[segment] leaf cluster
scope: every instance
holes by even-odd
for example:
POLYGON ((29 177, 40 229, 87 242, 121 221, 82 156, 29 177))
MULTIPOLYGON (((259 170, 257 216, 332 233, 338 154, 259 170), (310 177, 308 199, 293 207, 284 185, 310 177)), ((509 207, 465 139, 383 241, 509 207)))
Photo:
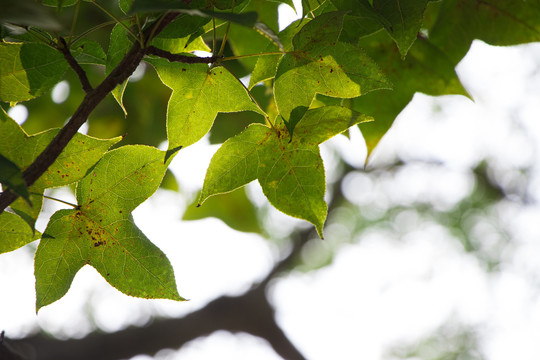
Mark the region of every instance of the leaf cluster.
MULTIPOLYGON (((126 294, 146 298, 182 299, 177 291, 172 268, 165 255, 136 227, 130 213, 159 188, 174 157, 209 134, 211 142, 223 143, 210 162, 197 205, 218 194, 240 208, 254 210, 240 188, 257 179, 270 203, 280 211, 312 223, 322 239, 327 212, 325 171, 318 145, 356 125, 360 127, 370 154, 417 91, 432 95, 458 94, 468 96, 454 69, 476 38, 495 45, 509 45, 540 40, 540 6, 538 2, 493 0, 302 0, 301 19, 280 31, 278 25, 278 6, 294 6, 291 0, 122 0, 111 2, 96 0, 24 0, 2 4, 0 38, 0 182, 4 190, 0 195, 0 252, 8 252, 41 238, 35 257, 37 310, 63 297, 77 272, 83 265, 92 265, 110 284, 126 294), (53 214, 43 234, 33 228, 42 208, 45 189, 75 185, 77 204, 53 214), (73 86, 73 96, 63 105, 46 105, 42 97, 63 79, 73 86), (20 101, 26 103, 34 119, 24 125, 29 134, 8 115, 9 108, 20 101), (138 85, 128 80, 143 62, 150 74, 138 85), (126 126, 131 130, 125 146, 117 145, 126 126), (90 136, 76 132, 88 120, 90 136), (164 139, 169 144, 166 152, 155 148, 164 139), (116 110, 106 98, 111 93, 116 110)), ((220 216, 240 230, 260 231, 260 226, 244 226, 215 204, 217 210, 206 214, 220 216)), ((198 218, 195 208, 189 210, 185 218, 198 218)))

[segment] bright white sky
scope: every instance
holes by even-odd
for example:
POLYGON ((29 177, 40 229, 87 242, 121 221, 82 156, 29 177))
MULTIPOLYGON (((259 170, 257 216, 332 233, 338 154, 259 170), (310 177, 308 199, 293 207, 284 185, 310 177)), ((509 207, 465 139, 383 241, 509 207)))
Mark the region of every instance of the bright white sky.
MULTIPOLYGON (((280 322, 292 340, 310 360, 381 359, 386 349, 402 341, 414 341, 429 334, 451 318, 482 329, 482 349, 488 360, 540 359, 540 305, 538 290, 540 243, 540 208, 534 204, 523 208, 510 203, 497 209, 508 219, 517 248, 506 267, 499 274, 487 275, 475 257, 464 254, 457 242, 440 225, 420 223, 413 213, 405 214, 395 222, 407 234, 400 240, 390 233, 374 231, 362 234, 359 244, 341 246, 333 264, 317 271, 290 274, 275 283, 270 294, 280 322)), ((443 207, 466 195, 472 185, 463 170, 485 157, 496 159, 498 166, 494 175, 503 180, 519 166, 534 164, 533 182, 538 185, 540 121, 540 44, 499 49, 476 42, 457 70, 475 102, 456 96, 433 98, 419 94, 397 120, 395 126, 376 152, 372 166, 376 167, 396 159, 431 159, 444 162, 448 167, 440 173, 408 170, 393 179, 374 184, 360 175, 352 178, 344 193, 361 205, 372 199, 393 198, 405 203, 424 193, 437 199, 443 207)), ((181 296, 189 298, 191 302, 149 301, 127 297, 110 287, 92 268, 86 267, 76 277, 71 289, 63 299, 41 310, 37 318, 34 311, 35 295, 31 252, 26 248, 0 256, 0 276, 2 283, 0 302, 0 327, 10 336, 22 335, 38 324, 58 336, 83 336, 94 323, 106 331, 114 331, 133 323, 144 324, 152 314, 178 316, 200 307, 220 294, 238 294, 246 290, 253 281, 264 276, 277 256, 275 247, 257 236, 234 232, 215 219, 193 222, 178 221, 189 199, 175 193, 161 191, 135 211, 135 222, 168 256, 175 270, 181 296), (92 319, 85 309, 92 309, 92 319)), ((156 358, 169 360, 222 359, 279 359, 265 343, 248 335, 236 335, 220 332, 192 342, 178 352, 163 352, 156 358)), ((184 189, 195 191, 200 188, 209 159, 216 149, 201 142, 183 151, 172 166, 184 189)), ((361 164, 365 156, 365 147, 359 133, 353 133, 352 140, 337 138, 323 148, 329 177, 332 169, 331 149, 336 149, 352 163, 361 164)), ((328 230, 327 239, 315 246, 332 247, 340 243, 340 227, 328 230)), ((296 222, 274 211, 270 217, 281 223, 296 222)), ((253 197, 260 199, 260 189, 251 185, 253 197)), ((535 186, 533 193, 534 200, 540 199, 540 186, 535 186)), ((55 195, 67 199, 69 193, 55 195)))

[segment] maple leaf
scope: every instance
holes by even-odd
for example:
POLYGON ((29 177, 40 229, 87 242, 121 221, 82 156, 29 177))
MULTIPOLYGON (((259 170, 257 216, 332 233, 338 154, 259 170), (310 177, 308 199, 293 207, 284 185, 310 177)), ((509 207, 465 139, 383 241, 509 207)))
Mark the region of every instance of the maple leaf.
POLYGON ((146 298, 164 298, 176 300, 183 300, 177 293, 173 270, 167 258, 135 225, 131 213, 135 208, 157 190, 169 163, 164 161, 166 153, 152 147, 136 145, 122 147, 107 153, 103 158, 78 185, 76 196, 79 205, 75 209, 58 211, 51 218, 36 252, 35 261, 36 292, 37 296, 36 305, 37 310, 59 299, 67 292, 76 273, 86 264, 93 266, 111 285, 127 295, 146 298))
POLYGON ((327 214, 327 206, 324 200, 325 186, 325 172, 318 145, 352 126, 372 119, 349 109, 337 106, 328 106, 308 110, 296 128, 294 136, 291 141, 283 121, 278 122, 274 128, 259 124, 253 124, 240 134, 226 141, 215 154, 210 163, 205 179, 199 202, 201 205, 208 197, 221 193, 229 192, 254 180, 258 179, 265 195, 273 206, 286 214, 306 220, 315 225, 318 232, 322 238, 322 230, 327 214))

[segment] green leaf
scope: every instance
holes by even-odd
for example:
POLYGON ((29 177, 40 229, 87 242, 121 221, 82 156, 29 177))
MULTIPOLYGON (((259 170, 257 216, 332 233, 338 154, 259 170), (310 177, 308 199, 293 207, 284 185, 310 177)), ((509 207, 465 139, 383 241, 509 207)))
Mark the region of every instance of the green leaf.
MULTIPOLYGON (((227 12, 221 12, 194 8, 199 4, 186 4, 186 3, 174 0, 134 0, 129 13, 132 14, 140 12, 158 11, 169 10, 174 10, 189 15, 212 19, 212 17, 223 20, 235 23, 248 27, 252 27, 255 25, 258 16, 256 12, 237 13, 227 12)), ((225 5, 220 8, 230 8, 229 4, 225 5)))
POLYGON ((238 231, 247 232, 261 233, 262 230, 259 224, 255 208, 246 195, 245 189, 238 189, 218 197, 212 197, 207 200, 204 207, 196 207, 198 201, 195 201, 187 207, 182 219, 185 220, 197 220, 209 217, 214 217, 220 219, 231 228, 238 231))
POLYGON ((34 232, 32 228, 21 218, 15 214, 5 211, 0 214, 0 254, 15 250, 39 238, 41 234, 38 232, 34 232))
POLYGON ((84 38, 82 38, 70 47, 74 57, 80 65, 91 64, 104 65, 106 64, 107 56, 99 43, 95 41, 84 38))
MULTIPOLYGON (((269 55, 259 56, 256 63, 250 78, 249 90, 262 81, 274 78, 276 73, 278 64, 283 55, 269 55)), ((268 44, 264 51, 265 53, 283 51, 292 51, 293 47, 292 38, 302 29, 299 25, 302 20, 297 20, 289 25, 289 26, 280 32, 278 36, 283 49, 280 49, 277 44, 272 43, 268 44)), ((305 19, 304 22, 309 21, 309 19, 305 19)))
POLYGON ((343 11, 347 11, 343 23, 343 29, 340 35, 340 41, 348 42, 353 44, 357 43, 359 38, 373 33, 381 29, 384 23, 387 27, 391 26, 386 19, 374 10, 368 0, 331 0, 336 8, 343 11))
MULTIPOLYGON (((113 70, 122 60, 129 51, 132 45, 131 39, 128 36, 127 30, 121 24, 116 24, 111 33, 109 47, 106 62, 106 75, 110 74, 113 70)), ((122 109, 127 117, 127 112, 123 104, 123 95, 128 82, 128 79, 121 84, 115 87, 115 88, 111 93, 122 109)))
MULTIPOLYGON (((215 120, 209 135, 209 140, 211 144, 220 144, 224 142, 228 139, 240 133, 249 125, 253 123, 264 123, 265 119, 258 114, 250 111, 243 111, 245 112, 227 113, 219 113, 215 119, 215 120)), ((266 109, 273 97, 268 88, 264 86, 256 86, 251 91, 252 96, 263 109, 266 109)))
MULTIPOLYGON (((279 28, 278 19, 278 10, 279 2, 273 1, 261 0, 248 2, 242 11, 256 11, 259 15, 259 19, 252 29, 247 30, 243 27, 235 24, 230 24, 227 40, 235 56, 236 55, 242 55, 266 52, 267 45, 271 43, 275 44, 278 49, 282 49, 282 45, 277 33, 279 28)), ((252 72, 258 57, 247 57, 237 60, 250 72, 252 72)))
POLYGON ((11 161, 0 154, 0 182, 3 186, 8 188, 14 192, 17 195, 22 197, 29 202, 29 194, 25 179, 24 178, 22 172, 16 164, 11 161))
POLYGON ((428 0, 373 0, 373 8, 388 21, 383 24, 390 35, 397 45, 402 57, 405 57, 417 37, 423 22, 423 15, 427 5, 428 0))
MULTIPOLYGON (((229 31, 228 42, 233 51, 234 55, 239 55, 263 53, 267 47, 272 42, 269 38, 260 32, 254 29, 246 29, 237 25, 231 24, 229 31)), ((241 58, 239 60, 246 69, 250 72, 252 72, 257 60, 256 57, 241 58)))
POLYGON ((157 36, 153 38, 151 44, 159 48, 176 54, 177 53, 187 52, 197 50, 210 51, 210 49, 199 36, 193 40, 190 35, 194 34, 204 25, 209 22, 210 19, 182 14, 170 24, 157 36))
POLYGON ((164 189, 173 191, 178 192, 180 191, 180 186, 174 174, 173 174, 168 168, 160 185, 161 188, 164 189))
POLYGON ((209 51, 211 50, 204 42, 200 36, 192 38, 192 35, 196 32, 210 20, 194 16, 182 15, 169 25, 157 36, 153 38, 151 44, 156 47, 170 52, 176 54, 198 50, 205 51, 209 51))
POLYGON ((126 14, 128 13, 133 3, 133 0, 119 0, 119 6, 123 13, 126 14))
POLYGON ((540 41, 540 1, 475 0, 446 0, 442 3, 437 21, 430 32, 430 39, 446 53, 456 65, 467 52, 473 40, 478 39, 492 45, 512 45, 531 42, 540 41))
POLYGON ((326 0, 302 0, 303 16, 301 17, 304 17, 309 13, 315 10, 323 4, 324 4, 326 0))
POLYGON ((35 257, 36 293, 37 297, 36 306, 37 310, 59 299, 67 292, 75 275, 82 266, 88 264, 94 267, 111 285, 127 295, 145 298, 163 298, 177 300, 183 300, 178 294, 171 264, 161 250, 151 243, 134 223, 130 212, 156 191, 163 178, 168 165, 165 161, 165 152, 151 147, 136 145, 122 147, 107 153, 103 158, 79 184, 77 190, 78 209, 70 210, 61 210, 53 215, 44 233, 35 257))
POLYGON ((211 161, 205 179, 199 202, 201 204, 209 197, 217 194, 229 192, 258 178, 264 193, 272 205, 286 214, 306 220, 314 224, 320 236, 326 217, 327 207, 324 201, 325 185, 324 169, 318 148, 319 144, 357 124, 372 119, 343 107, 330 106, 308 110, 296 128, 296 135, 290 142, 284 122, 280 122, 273 128, 258 124, 252 124, 242 133, 226 141, 215 154, 211 161))
POLYGON ((285 55, 278 66, 274 88, 275 97, 277 108, 287 123, 287 127, 291 135, 296 124, 310 106, 315 94, 323 94, 328 96, 344 98, 353 98, 374 90, 390 88, 390 83, 374 62, 360 49, 350 44, 338 41, 345 12, 334 12, 320 15, 303 27, 293 39, 294 52, 285 55))
MULTIPOLYGON (((359 44, 382 68, 384 72, 388 74, 395 87, 393 91, 385 90, 371 93, 351 100, 351 107, 355 110, 373 116, 375 121, 360 127, 365 139, 369 155, 380 140, 389 129, 397 116, 410 101, 416 92, 420 92, 434 96, 452 94, 469 95, 463 87, 454 69, 454 65, 446 55, 429 41, 421 38, 414 43, 406 59, 402 60, 400 55, 395 50, 395 45, 386 32, 381 31, 361 40, 359 44)), ((325 98, 323 104, 334 104, 337 99, 325 98)))
POLYGON ((63 7, 67 7, 72 6, 76 4, 78 0, 42 0, 41 3, 48 6, 60 8, 63 7))
MULTIPOLYGON (((45 188, 64 186, 78 181, 84 177, 89 169, 96 163, 111 146, 120 141, 120 137, 107 140, 103 140, 77 133, 55 161, 46 171, 28 190, 32 193, 30 197, 31 205, 18 198, 10 207, 22 217, 33 227, 36 219, 41 210, 42 198, 41 194, 45 188)), ((47 146, 60 129, 53 129, 37 134, 29 136, 24 131, 16 122, 7 115, 4 110, 0 110, 0 154, 15 164, 23 171, 28 167, 47 146)))
POLYGON ((58 83, 67 68, 67 63, 60 52, 46 45, 33 43, 28 44, 0 42, 0 101, 13 102, 26 101, 41 95, 58 83))
POLYGON ((264 115, 263 111, 253 102, 244 86, 225 68, 221 66, 210 68, 205 64, 189 64, 171 63, 163 59, 147 59, 156 69, 160 78, 164 84, 173 90, 168 106, 167 115, 167 131, 169 142, 169 150, 181 147, 186 147, 200 140, 211 128, 215 118, 219 112, 235 112, 248 110, 264 115))

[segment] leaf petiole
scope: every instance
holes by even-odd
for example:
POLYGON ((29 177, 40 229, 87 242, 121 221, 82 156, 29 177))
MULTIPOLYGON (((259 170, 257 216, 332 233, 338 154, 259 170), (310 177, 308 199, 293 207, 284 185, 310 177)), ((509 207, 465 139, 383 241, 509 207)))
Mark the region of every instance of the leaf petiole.
POLYGON ((216 42, 216 28, 215 17, 212 17, 213 29, 213 41, 212 52, 215 56, 216 42))
POLYGON ((95 26, 85 31, 79 35, 74 38, 71 42, 71 44, 73 44, 77 42, 79 40, 87 35, 92 32, 100 29, 107 26, 116 24, 116 21, 112 20, 112 21, 105 22, 101 24, 95 26))
POLYGON ((146 45, 150 44, 155 35, 155 33, 161 24, 166 15, 167 15, 171 12, 167 12, 157 20, 150 33, 150 34, 147 39, 144 39, 143 46, 144 47, 146 47, 146 45))
MULTIPOLYGON (((230 27, 230 22, 227 22, 227 27, 224 36, 222 40, 221 46, 218 54, 218 58, 222 56, 225 49, 225 45, 227 41, 228 34, 230 27)), ((235 12, 234 11, 235 4, 235 0, 232 1, 231 13, 235 12)), ((214 30, 214 35, 215 33, 215 28, 214 30)))
POLYGON ((139 40, 141 44, 144 44, 144 38, 141 24, 140 19, 138 14, 135 14, 135 17, 137 26, 140 36, 139 40))
POLYGON ((77 1, 75 12, 73 19, 72 25, 70 31, 70 32, 67 43, 69 47, 71 44, 74 32, 78 17, 80 8, 80 6, 81 0, 77 1))
POLYGON ((73 207, 73 208, 77 208, 80 206, 69 202, 59 199, 52 197, 39 193, 34 192, 30 192, 30 194, 35 195, 42 196, 42 197, 47 199, 56 201, 73 207))

